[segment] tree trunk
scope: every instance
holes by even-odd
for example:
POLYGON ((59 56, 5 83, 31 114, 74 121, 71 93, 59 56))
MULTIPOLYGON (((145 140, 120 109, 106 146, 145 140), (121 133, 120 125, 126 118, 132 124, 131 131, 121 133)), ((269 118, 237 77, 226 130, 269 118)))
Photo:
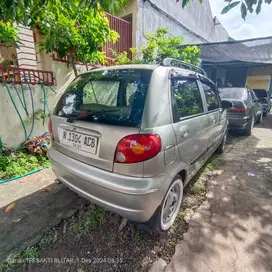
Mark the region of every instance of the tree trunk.
POLYGON ((76 68, 76 61, 75 52, 72 48, 70 51, 70 58, 69 56, 71 66, 72 66, 75 76, 79 75, 78 74, 78 72, 76 68))

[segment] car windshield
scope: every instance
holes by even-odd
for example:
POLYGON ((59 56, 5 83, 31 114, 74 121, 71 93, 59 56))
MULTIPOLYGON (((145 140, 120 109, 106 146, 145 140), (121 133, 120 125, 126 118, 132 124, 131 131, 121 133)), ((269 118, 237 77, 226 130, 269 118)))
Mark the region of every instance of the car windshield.
POLYGON ((93 71, 93 72, 81 75, 75 79, 62 96, 55 110, 55 115, 76 120, 76 119, 80 120, 124 126, 140 126, 147 91, 150 81, 152 70, 142 69, 115 69, 111 70, 93 71), (87 118, 79 118, 82 116, 87 118))
POLYGON ((219 90, 221 99, 232 99, 241 100, 245 100, 247 96, 247 92, 246 89, 242 88, 220 88, 219 90))

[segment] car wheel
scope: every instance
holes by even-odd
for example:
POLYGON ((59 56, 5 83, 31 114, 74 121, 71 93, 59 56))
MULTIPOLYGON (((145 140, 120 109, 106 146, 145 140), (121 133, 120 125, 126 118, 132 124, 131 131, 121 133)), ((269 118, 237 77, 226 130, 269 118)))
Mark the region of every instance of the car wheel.
POLYGON ((246 129, 245 130, 245 134, 246 136, 250 136, 252 134, 252 130, 254 126, 255 122, 255 119, 253 115, 251 119, 251 120, 246 129))
POLYGON ((260 124, 261 124, 263 119, 263 114, 265 113, 262 112, 259 117, 257 123, 260 124))
POLYGON ((216 151, 218 154, 223 154, 224 152, 227 138, 227 134, 226 132, 223 138, 221 143, 216 151))
POLYGON ((158 207, 156 211, 150 220, 144 224, 149 228, 149 229, 155 232, 164 232, 170 229, 170 228, 173 224, 179 212, 183 197, 183 183, 182 179, 178 174, 174 179, 169 188, 163 200, 162 204, 158 207))
POLYGON ((267 112, 263 112, 263 117, 266 117, 267 116, 267 112))

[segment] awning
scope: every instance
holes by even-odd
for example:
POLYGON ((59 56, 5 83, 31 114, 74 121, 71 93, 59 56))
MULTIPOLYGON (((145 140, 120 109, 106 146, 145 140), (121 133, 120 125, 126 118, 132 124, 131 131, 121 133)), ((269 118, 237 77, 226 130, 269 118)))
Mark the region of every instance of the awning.
POLYGON ((201 58, 202 62, 207 63, 226 63, 236 62, 258 64, 272 64, 272 36, 268 37, 243 40, 238 41, 234 40, 223 42, 212 43, 194 44, 200 47, 201 51, 201 58))

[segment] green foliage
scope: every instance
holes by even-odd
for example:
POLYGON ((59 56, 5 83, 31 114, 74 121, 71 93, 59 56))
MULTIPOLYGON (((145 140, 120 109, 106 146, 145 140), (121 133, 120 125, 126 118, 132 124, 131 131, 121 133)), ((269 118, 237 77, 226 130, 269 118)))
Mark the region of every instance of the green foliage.
POLYGON ((18 47, 19 44, 18 29, 13 26, 10 22, 6 22, 0 21, 0 43, 4 44, 5 46, 12 45, 18 47))
POLYGON ((22 259, 38 258, 39 256, 38 248, 34 246, 30 247, 27 247, 25 251, 23 252, 22 259))
POLYGON ((56 235, 57 237, 57 231, 55 230, 53 230, 51 231, 40 240, 38 244, 39 249, 46 250, 51 247, 54 242, 56 235))
POLYGON ((129 64, 131 63, 136 64, 141 63, 145 64, 152 63, 160 63, 164 58, 168 57, 177 59, 182 60, 187 62, 198 66, 200 63, 199 57, 201 52, 197 46, 187 46, 182 49, 177 47, 182 44, 182 37, 175 37, 168 35, 168 30, 165 28, 159 28, 155 33, 147 33, 146 36, 147 38, 146 45, 142 47, 138 50, 134 48, 131 49, 132 57, 132 61, 128 56, 127 52, 115 53, 117 65, 124 64, 129 64))
POLYGON ((57 48, 60 58, 67 57, 68 65, 72 65, 76 74, 77 74, 75 67, 76 61, 86 62, 103 63, 105 57, 103 53, 100 51, 102 46, 109 40, 115 42, 119 37, 117 33, 109 28, 109 23, 107 17, 102 11, 96 12, 94 9, 86 7, 81 7, 79 1, 74 1, 73 4, 65 5, 58 3, 52 6, 50 5, 40 7, 38 12, 36 10, 31 17, 33 26, 37 24, 39 25, 41 34, 44 36, 44 40, 40 44, 41 50, 46 50, 47 53, 56 51, 57 48))
MULTIPOLYGON (((254 0, 236 1, 230 0, 225 2, 228 2, 228 5, 223 8, 221 14, 225 14, 229 12, 232 9, 240 4, 241 16, 244 20, 246 18, 248 11, 251 13, 255 11, 257 15, 258 14, 259 14, 263 5, 263 0, 254 0)), ((182 8, 184 8, 191 0, 176 0, 176 2, 182 1, 182 8)), ((272 0, 265 0, 266 5, 267 4, 271 4, 272 0)), ((203 1, 203 0, 199 0, 201 4, 203 1)), ((223 0, 222 0, 222 5, 224 2, 223 0)))
POLYGON ((86 212, 78 218, 78 220, 73 224, 72 229, 75 233, 85 234, 92 230, 99 228, 103 223, 106 217, 107 213, 104 209, 97 206, 93 204, 91 204, 86 212))
MULTIPOLYGON (((232 2, 234 1, 230 0, 227 6, 223 8, 221 14, 225 14, 235 7, 239 5, 240 4, 241 17, 245 20, 246 17, 248 13, 253 13, 255 10, 256 14, 259 14, 261 11, 261 9, 263 5, 263 0, 254 0, 238 1, 232 2)), ((272 0, 265 0, 265 3, 270 4, 271 4, 272 0)))
MULTIPOLYGON (((24 25, 29 24, 30 14, 37 13, 39 7, 48 6, 48 5, 52 6, 58 5, 69 6, 74 4, 75 0, 0 0, 0 21, 9 22, 16 22, 24 25)), ((83 7, 94 9, 95 11, 106 10, 112 13, 116 13, 118 11, 126 4, 126 0, 76 0, 78 6, 83 7)))
POLYGON ((237 1, 230 3, 225 7, 223 9, 221 13, 221 14, 225 14, 230 10, 240 4, 240 1, 237 1))
MULTIPOLYGON (((0 21, 9 22, 16 22, 33 28, 39 25, 40 31, 44 36, 44 40, 40 45, 42 50, 46 50, 47 53, 58 50, 60 57, 66 57, 69 65, 73 67, 75 74, 78 74, 75 65, 77 61, 86 62, 103 63, 105 57, 100 48, 109 41, 115 42, 118 38, 118 34, 110 29, 108 19, 102 10, 108 10, 113 12, 118 10, 125 4, 126 0, 101 0, 99 1, 93 0, 19 0, 3 0, 0 4, 0 21)), ((16 30, 10 23, 6 24, 1 22, 0 27, 0 38, 3 42, 16 44, 17 39, 16 30)))
POLYGON ((45 155, 36 156, 26 152, 17 152, 19 153, 14 153, 9 156, 0 156, 0 180, 9 178, 21 175, 26 174, 31 171, 50 165, 49 161, 45 155))

